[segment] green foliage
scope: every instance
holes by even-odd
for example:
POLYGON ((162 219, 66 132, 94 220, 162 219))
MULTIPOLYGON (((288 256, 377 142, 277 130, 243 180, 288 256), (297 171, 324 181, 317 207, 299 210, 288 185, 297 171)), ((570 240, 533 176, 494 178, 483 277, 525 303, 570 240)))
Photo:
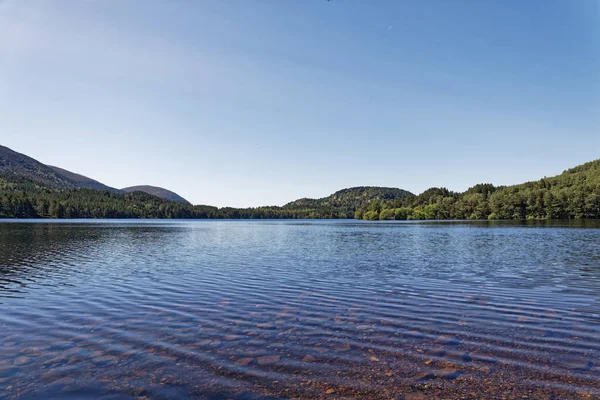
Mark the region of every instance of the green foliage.
POLYGON ((367 212, 376 211, 384 215, 383 219, 387 219, 392 210, 397 220, 410 219, 414 220, 437 219, 470 219, 474 220, 491 219, 563 219, 600 218, 600 159, 568 170, 559 176, 507 187, 496 187, 491 184, 478 184, 461 193, 450 192, 445 188, 431 188, 419 195, 369 203, 355 213, 358 216, 362 215, 364 219, 367 212))
POLYGON ((445 188, 431 188, 417 196, 399 189, 374 187, 360 187, 345 189, 321 199, 300 199, 282 207, 232 208, 221 208, 170 201, 143 192, 119 193, 113 191, 66 187, 56 187, 60 182, 44 168, 42 177, 32 178, 33 168, 39 166, 32 161, 24 167, 17 163, 18 158, 10 153, 11 157, 0 170, 0 217, 9 218, 200 218, 261 219, 352 218, 370 220, 478 219, 559 219, 600 218, 600 159, 565 171, 558 176, 506 187, 495 187, 490 184, 479 184, 462 193, 452 192, 445 188))
POLYGON ((395 218, 395 216, 394 209, 385 209, 380 212, 379 217, 380 220, 394 220, 395 218))
POLYGON ((363 218, 365 220, 378 220, 379 218, 379 213, 376 211, 368 211, 364 213, 363 218))
POLYGON ((140 192, 121 194, 109 191, 99 191, 91 189, 56 189, 38 186, 35 182, 22 177, 15 178, 14 176, 0 175, 0 217, 17 218, 219 218, 223 216, 216 207, 202 206, 195 206, 164 200, 160 198, 140 192))
MULTIPOLYGON (((378 207, 379 201, 389 201, 415 196, 411 193, 402 189, 381 187, 355 187, 341 190, 327 197, 319 199, 311 199, 305 198, 294 201, 283 206, 279 211, 284 215, 293 215, 293 218, 350 218, 363 219, 364 210, 360 210, 363 206, 369 205, 368 211, 379 211, 378 207)), ((280 208, 272 207, 276 209, 280 208)))
POLYGON ((412 208, 408 207, 401 207, 399 208, 395 208, 394 210, 394 214, 395 220, 409 220, 412 215, 412 208))
MULTIPOLYGON (((399 197, 415 196, 410 193, 399 189, 390 188, 362 187, 343 190, 323 199, 303 199, 290 203, 283 207, 262 207, 241 209, 228 207, 220 208, 200 205, 196 206, 186 203, 171 201, 138 191, 127 193, 118 193, 106 190, 102 191, 82 188, 76 189, 51 187, 40 184, 39 178, 34 179, 14 173, 0 172, 0 217, 17 218, 139 218, 202 219, 206 218, 217 219, 284 219, 335 218, 354 218, 357 210, 370 202, 377 208, 379 199, 395 199, 399 197)), ((379 219, 378 211, 370 218, 379 219)), ((358 214, 362 219, 362 212, 358 214)))

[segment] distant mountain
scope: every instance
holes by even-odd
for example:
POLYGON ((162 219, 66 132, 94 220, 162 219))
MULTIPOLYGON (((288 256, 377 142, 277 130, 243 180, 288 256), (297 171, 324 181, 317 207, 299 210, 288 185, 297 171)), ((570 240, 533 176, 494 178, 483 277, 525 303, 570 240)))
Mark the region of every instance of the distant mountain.
POLYGON ((121 191, 128 193, 135 192, 142 192, 153 195, 166 200, 178 202, 188 204, 192 204, 182 197, 175 193, 164 188, 147 185, 140 185, 138 186, 134 186, 121 189, 121 191))
POLYGON ((127 193, 135 191, 139 191, 159 197, 163 199, 189 204, 189 202, 175 193, 163 188, 148 186, 136 186, 120 190, 106 185, 91 178, 57 167, 44 164, 26 155, 16 152, 9 148, 0 145, 0 178, 5 181, 18 184, 21 183, 54 189, 89 189, 101 191, 108 191, 116 193, 127 193))
POLYGON ((121 190, 107 186, 95 180, 79 174, 74 173, 58 167, 52 166, 47 166, 56 172, 60 176, 64 177, 71 182, 78 188, 85 188, 97 190, 105 190, 117 193, 123 192, 121 190))
POLYGON ((33 158, 27 156, 0 145, 0 174, 8 181, 19 181, 23 179, 28 180, 40 185, 56 189, 72 189, 77 187, 76 184, 50 167, 41 163, 33 158))

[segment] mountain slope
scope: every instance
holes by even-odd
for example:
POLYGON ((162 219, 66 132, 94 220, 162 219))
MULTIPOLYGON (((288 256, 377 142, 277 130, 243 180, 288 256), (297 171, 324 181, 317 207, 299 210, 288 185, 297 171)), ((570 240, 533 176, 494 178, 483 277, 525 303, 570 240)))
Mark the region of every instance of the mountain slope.
POLYGON ((153 195, 167 200, 190 204, 189 202, 177 194, 166 189, 150 186, 136 186, 120 190, 106 185, 88 177, 58 167, 46 165, 30 157, 15 151, 7 147, 0 145, 0 178, 5 182, 18 184, 35 185, 46 188, 63 190, 68 189, 89 189, 101 191, 108 191, 116 193, 121 193, 139 191, 153 195))
POLYGON ((79 174, 74 173, 58 167, 48 165, 48 167, 55 171, 58 175, 64 177, 74 184, 77 188, 85 188, 97 190, 105 190, 117 193, 122 192, 115 188, 110 187, 99 182, 95 180, 79 174))
POLYGON ((156 196, 162 198, 166 200, 178 202, 188 204, 192 204, 182 197, 175 193, 164 188, 147 185, 140 185, 138 186, 134 186, 121 189, 121 191, 128 193, 139 191, 156 196))
POLYGON ((14 151, 6 147, 0 145, 0 173, 4 179, 10 182, 19 181, 22 179, 29 180, 39 185, 57 189, 71 189, 77 186, 67 178, 58 173, 53 169, 28 156, 14 151))

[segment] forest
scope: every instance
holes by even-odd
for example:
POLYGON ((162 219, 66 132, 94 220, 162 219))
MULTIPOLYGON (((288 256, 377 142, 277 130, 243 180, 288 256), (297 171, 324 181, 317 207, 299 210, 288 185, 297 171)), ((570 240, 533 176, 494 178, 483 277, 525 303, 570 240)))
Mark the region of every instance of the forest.
POLYGON ((461 220, 506 219, 520 220, 531 219, 581 219, 600 218, 600 160, 596 160, 568 170, 557 176, 538 180, 517 185, 497 187, 491 184, 478 184, 461 193, 452 192, 445 188, 431 188, 417 196, 391 200, 374 199, 356 211, 355 218, 370 220, 444 220, 452 219, 461 220))
POLYGON ((409 192, 395 188, 361 187, 341 190, 328 197, 320 199, 299 199, 282 207, 272 206, 249 208, 216 207, 203 205, 196 205, 166 200, 143 192, 117 193, 113 191, 82 188, 59 189, 42 184, 26 176, 6 172, 0 174, 0 218, 148 218, 171 219, 324 219, 353 218, 356 210, 364 206, 373 199, 392 199, 414 195, 409 192))
POLYGON ((372 187, 359 187, 342 190, 322 199, 299 199, 282 207, 270 206, 251 208, 220 208, 204 205, 193 205, 165 200, 143 192, 121 193, 83 188, 69 189, 59 189, 43 185, 25 176, 7 172, 0 174, 0 218, 136 218, 197 219, 267 219, 352 218, 370 220, 426 220, 543 219, 565 219, 600 218, 600 159, 568 170, 557 176, 511 186, 495 186, 491 184, 478 184, 461 193, 453 192, 445 188, 431 188, 418 195, 400 189, 372 187))

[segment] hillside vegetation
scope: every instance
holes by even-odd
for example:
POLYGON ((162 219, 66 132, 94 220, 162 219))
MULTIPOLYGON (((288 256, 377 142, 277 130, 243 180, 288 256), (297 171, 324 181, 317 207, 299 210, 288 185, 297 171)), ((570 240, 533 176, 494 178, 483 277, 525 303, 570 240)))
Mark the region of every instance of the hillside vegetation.
POLYGON ((202 219, 206 218, 227 219, 332 218, 352 218, 356 209, 372 200, 387 198, 391 200, 394 192, 406 196, 408 192, 385 188, 359 188, 346 190, 342 197, 333 195, 323 199, 307 199, 299 200, 297 205, 289 204, 284 207, 231 208, 220 208, 202 205, 194 206, 187 203, 166 200, 140 191, 125 194, 87 189, 76 189, 60 190, 41 186, 37 183, 26 178, 13 175, 0 174, 0 217, 34 218, 183 218, 202 219))
POLYGON ((122 193, 138 191, 154 195, 167 200, 177 201, 190 204, 187 201, 172 191, 158 187, 150 186, 136 186, 120 190, 106 185, 100 182, 85 176, 54 166, 46 165, 26 155, 17 152, 7 147, 0 145, 0 177, 4 182, 17 183, 24 183, 28 191, 32 187, 58 189, 60 190, 73 189, 91 189, 101 191, 108 191, 116 193, 122 193))
POLYGON ((63 176, 50 167, 41 163, 34 159, 23 154, 14 151, 4 146, 0 146, 0 173, 5 176, 7 180, 25 180, 34 182, 42 186, 58 189, 65 189, 74 188, 77 186, 67 178, 63 176))
POLYGON ((380 187, 366 187, 356 187, 340 190, 329 196, 324 198, 318 199, 303 198, 289 203, 282 207, 281 211, 304 215, 305 218, 353 218, 356 210, 363 207, 371 201, 375 200, 379 201, 401 199, 413 196, 415 195, 405 190, 396 188, 380 187))
POLYGON ((126 188, 123 192, 81 175, 58 168, 45 165, 29 157, 0 146, 0 218, 198 218, 263 219, 352 218, 372 220, 473 219, 563 219, 600 218, 600 159, 568 170, 557 176, 512 186, 497 187, 491 184, 478 184, 462 193, 452 192, 445 188, 430 188, 418 196, 398 188, 375 187, 357 187, 341 190, 329 196, 318 199, 303 198, 279 207, 234 208, 228 207, 220 208, 203 205, 193 206, 176 194, 165 189, 145 186, 126 188))
POLYGON ((373 220, 379 219, 383 220, 462 219, 561 219, 600 218, 600 160, 596 160, 565 171, 560 175, 517 185, 497 187, 491 184, 479 184, 462 193, 451 192, 445 188, 431 188, 418 196, 391 200, 374 200, 357 210, 354 218, 373 220))

